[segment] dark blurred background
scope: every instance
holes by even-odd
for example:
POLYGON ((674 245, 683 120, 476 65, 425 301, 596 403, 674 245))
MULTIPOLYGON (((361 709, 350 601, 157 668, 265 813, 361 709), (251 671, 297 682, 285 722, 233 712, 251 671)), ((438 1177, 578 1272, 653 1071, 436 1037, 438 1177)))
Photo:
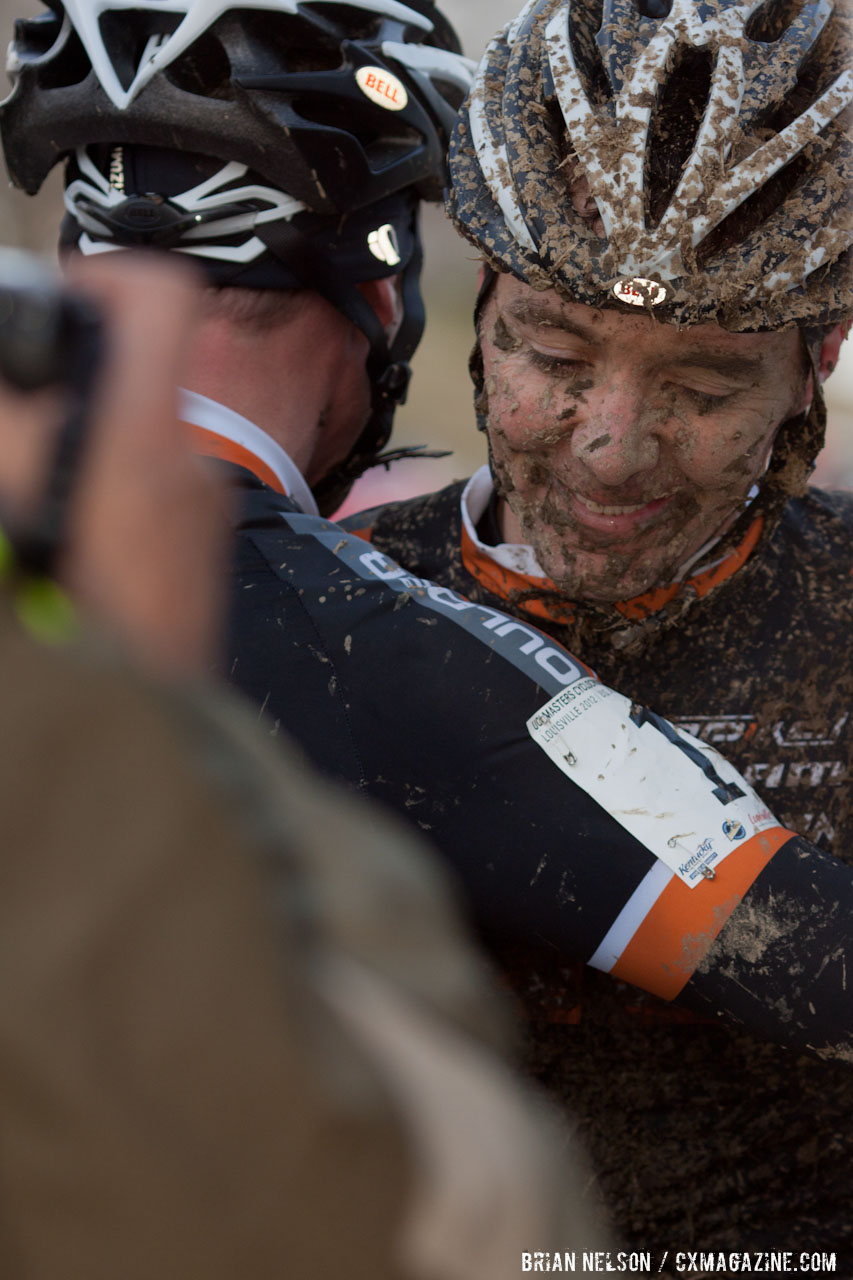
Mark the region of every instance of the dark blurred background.
MULTIPOLYGON (((424 444, 452 450, 452 457, 438 461, 411 461, 400 463, 389 474, 380 469, 367 474, 357 485, 346 507, 353 510, 395 497, 403 497, 430 490, 468 475, 486 459, 484 441, 475 429, 467 360, 472 341, 472 313, 477 271, 476 253, 452 231, 439 208, 428 208, 425 217, 426 256, 425 291, 429 319, 427 333, 414 361, 415 374, 408 404, 398 413, 394 439, 396 445, 424 444)), ((0 242, 38 250, 52 256, 61 203, 61 178, 55 170, 39 198, 29 199, 0 183, 0 242)), ((839 368, 828 385, 830 428, 827 446, 819 462, 817 482, 829 487, 853 487, 853 346, 848 343, 839 368)), ((469 57, 478 57, 492 33, 517 13, 522 0, 444 0, 442 7, 458 29, 469 57)), ((40 0, 0 0, 0 40, 7 45, 15 16, 41 12, 40 0)))

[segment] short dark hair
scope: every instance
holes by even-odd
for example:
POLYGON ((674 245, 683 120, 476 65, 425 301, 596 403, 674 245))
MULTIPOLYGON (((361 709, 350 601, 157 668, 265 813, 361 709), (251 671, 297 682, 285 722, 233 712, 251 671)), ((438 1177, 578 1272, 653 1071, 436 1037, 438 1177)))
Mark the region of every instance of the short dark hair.
POLYGON ((204 308, 207 316, 214 316, 259 332, 265 329, 294 320, 300 312, 308 290, 253 289, 242 287, 209 287, 204 294, 204 308))

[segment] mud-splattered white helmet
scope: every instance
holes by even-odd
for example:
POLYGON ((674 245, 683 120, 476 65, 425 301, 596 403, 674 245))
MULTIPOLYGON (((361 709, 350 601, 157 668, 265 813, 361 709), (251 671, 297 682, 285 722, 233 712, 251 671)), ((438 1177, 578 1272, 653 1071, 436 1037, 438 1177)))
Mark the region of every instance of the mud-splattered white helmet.
POLYGON ((591 306, 644 306, 671 323, 715 321, 734 331, 833 324, 850 314, 853 162, 850 129, 853 75, 850 63, 850 10, 842 0, 530 0, 517 19, 496 37, 485 53, 451 148, 451 216, 490 264, 539 288, 551 288, 591 306))

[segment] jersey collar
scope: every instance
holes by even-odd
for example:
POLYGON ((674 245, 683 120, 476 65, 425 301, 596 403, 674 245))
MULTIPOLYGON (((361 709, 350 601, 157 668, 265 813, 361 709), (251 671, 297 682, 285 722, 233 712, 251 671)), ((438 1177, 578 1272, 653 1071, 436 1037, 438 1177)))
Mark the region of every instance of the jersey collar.
POLYGON ((319 515, 316 503, 307 483, 296 465, 284 449, 265 432, 249 420, 227 407, 201 394, 181 389, 179 411, 181 419, 189 426, 194 446, 199 454, 223 459, 243 467, 276 491, 293 499, 306 514, 319 515))
MULTIPOLYGON (((560 594, 557 585, 545 575, 531 547, 524 544, 485 545, 478 537, 476 527, 491 499, 494 487, 489 467, 485 464, 468 482, 461 497, 463 563, 470 574, 494 595, 506 600, 512 592, 542 591, 560 594)), ((700 599, 739 570, 746 562, 758 542, 763 525, 762 517, 757 516, 739 545, 722 557, 707 562, 720 538, 713 539, 690 558, 676 581, 614 606, 618 612, 631 621, 643 620, 661 609, 689 585, 700 599)), ((523 602, 524 611, 541 618, 564 623, 572 616, 571 611, 537 597, 523 602)))

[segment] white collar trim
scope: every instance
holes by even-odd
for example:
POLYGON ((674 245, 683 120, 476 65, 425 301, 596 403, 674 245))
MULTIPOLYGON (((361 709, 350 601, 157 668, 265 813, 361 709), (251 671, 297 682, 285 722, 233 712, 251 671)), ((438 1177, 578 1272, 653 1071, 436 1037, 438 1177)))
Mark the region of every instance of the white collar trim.
POLYGON ((199 393, 180 389, 179 412, 183 420, 226 439, 248 451, 273 472, 285 493, 295 501, 305 514, 318 515, 318 508, 308 485, 298 468, 284 449, 265 432, 246 418, 227 407, 199 393))
POLYGON ((463 523, 468 536, 479 552, 504 568, 532 578, 546 578, 545 573, 539 565, 532 547, 528 545, 503 543, 496 546, 489 546, 481 542, 476 531, 476 525, 484 513, 491 499, 494 487, 489 467, 485 464, 471 477, 462 494, 461 505, 463 523))

